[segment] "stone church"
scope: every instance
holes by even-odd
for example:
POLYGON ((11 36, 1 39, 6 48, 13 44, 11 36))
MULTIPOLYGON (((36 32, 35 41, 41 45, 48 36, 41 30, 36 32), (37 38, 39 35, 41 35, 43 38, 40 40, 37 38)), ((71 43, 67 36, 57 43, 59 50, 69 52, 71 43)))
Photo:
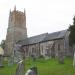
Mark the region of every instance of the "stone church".
POLYGON ((17 43, 21 45, 22 45, 23 48, 25 52, 25 56, 29 56, 28 57, 32 55, 35 55, 37 57, 41 56, 46 57, 50 57, 48 58, 55 57, 55 58, 59 57, 60 54, 65 57, 66 56, 71 56, 72 54, 72 52, 69 48, 69 37, 68 39, 69 35, 69 31, 65 30, 61 30, 63 31, 60 31, 52 33, 46 33, 31 37, 29 37, 23 40, 18 41, 17 43))
POLYGON ((23 11, 25 12, 23 12, 16 10, 16 6, 12 12, 10 11, 9 17, 9 21, 8 26, 6 40, 6 51, 5 53, 9 55, 11 55, 12 51, 13 53, 14 45, 16 44, 21 45, 22 48, 25 52, 25 56, 28 57, 32 55, 35 55, 37 57, 43 56, 44 57, 50 57, 48 58, 55 57, 59 57, 59 55, 67 56, 71 56, 72 55, 72 51, 70 50, 69 43, 69 33, 71 33, 67 30, 64 30, 52 33, 46 33, 31 37, 27 37, 27 33, 26 22, 26 17, 25 10, 23 11))

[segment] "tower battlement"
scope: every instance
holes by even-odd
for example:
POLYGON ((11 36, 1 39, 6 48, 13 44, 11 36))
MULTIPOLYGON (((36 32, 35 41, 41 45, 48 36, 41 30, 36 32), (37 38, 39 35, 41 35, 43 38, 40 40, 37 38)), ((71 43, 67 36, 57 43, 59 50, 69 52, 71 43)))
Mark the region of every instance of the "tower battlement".
POLYGON ((13 14, 18 13, 24 15, 25 15, 25 10, 24 8, 24 12, 22 12, 18 10, 16 10, 16 6, 15 6, 13 11, 10 10, 10 13, 13 14))
MULTIPOLYGON (((16 10, 16 9, 15 7, 13 11, 10 11, 9 19, 9 25, 11 25, 10 23, 12 23, 15 27, 20 27, 25 28, 26 26, 26 17, 25 10, 24 8, 24 12, 23 12, 16 10), (15 24, 13 24, 13 23, 14 23, 15 24)), ((10 27, 11 26, 9 26, 9 27, 10 27)))

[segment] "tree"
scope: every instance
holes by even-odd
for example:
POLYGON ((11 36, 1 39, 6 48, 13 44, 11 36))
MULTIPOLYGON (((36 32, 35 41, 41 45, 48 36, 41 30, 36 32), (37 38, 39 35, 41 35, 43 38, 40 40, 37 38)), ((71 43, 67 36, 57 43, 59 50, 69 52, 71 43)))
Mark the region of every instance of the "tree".
POLYGON ((75 17, 74 15, 73 21, 73 25, 70 25, 69 29, 70 31, 69 39, 69 43, 72 47, 75 43, 75 17))
POLYGON ((70 25, 69 30, 70 30, 69 41, 70 46, 74 47, 73 48, 74 53, 73 66, 74 68, 75 64, 75 17, 74 15, 73 21, 73 25, 70 25))
POLYGON ((0 45, 4 50, 5 46, 5 40, 2 40, 0 45))

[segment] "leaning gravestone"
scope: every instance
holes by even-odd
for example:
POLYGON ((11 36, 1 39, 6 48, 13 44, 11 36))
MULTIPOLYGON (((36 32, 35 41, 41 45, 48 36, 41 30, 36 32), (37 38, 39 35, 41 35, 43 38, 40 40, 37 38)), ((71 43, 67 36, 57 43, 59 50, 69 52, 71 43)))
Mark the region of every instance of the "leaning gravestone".
POLYGON ((22 59, 19 63, 18 61, 18 65, 16 70, 15 75, 25 75, 25 72, 24 74, 25 71, 25 67, 24 69, 25 65, 24 67, 24 61, 22 59))

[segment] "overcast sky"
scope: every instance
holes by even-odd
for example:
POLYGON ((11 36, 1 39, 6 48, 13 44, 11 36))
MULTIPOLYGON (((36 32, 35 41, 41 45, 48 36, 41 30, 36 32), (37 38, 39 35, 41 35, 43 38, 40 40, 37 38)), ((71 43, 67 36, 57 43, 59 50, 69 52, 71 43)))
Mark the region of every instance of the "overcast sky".
POLYGON ((28 36, 32 36, 48 32, 49 33, 62 30, 67 29, 69 26, 69 24, 72 24, 73 20, 72 21, 74 14, 75 16, 75 0, 1 0, 0 3, 0 41, 6 38, 7 29, 8 25, 8 21, 9 13, 10 9, 13 10, 15 5, 16 5, 16 9, 20 11, 24 11, 24 7, 26 11, 26 24, 28 36))

